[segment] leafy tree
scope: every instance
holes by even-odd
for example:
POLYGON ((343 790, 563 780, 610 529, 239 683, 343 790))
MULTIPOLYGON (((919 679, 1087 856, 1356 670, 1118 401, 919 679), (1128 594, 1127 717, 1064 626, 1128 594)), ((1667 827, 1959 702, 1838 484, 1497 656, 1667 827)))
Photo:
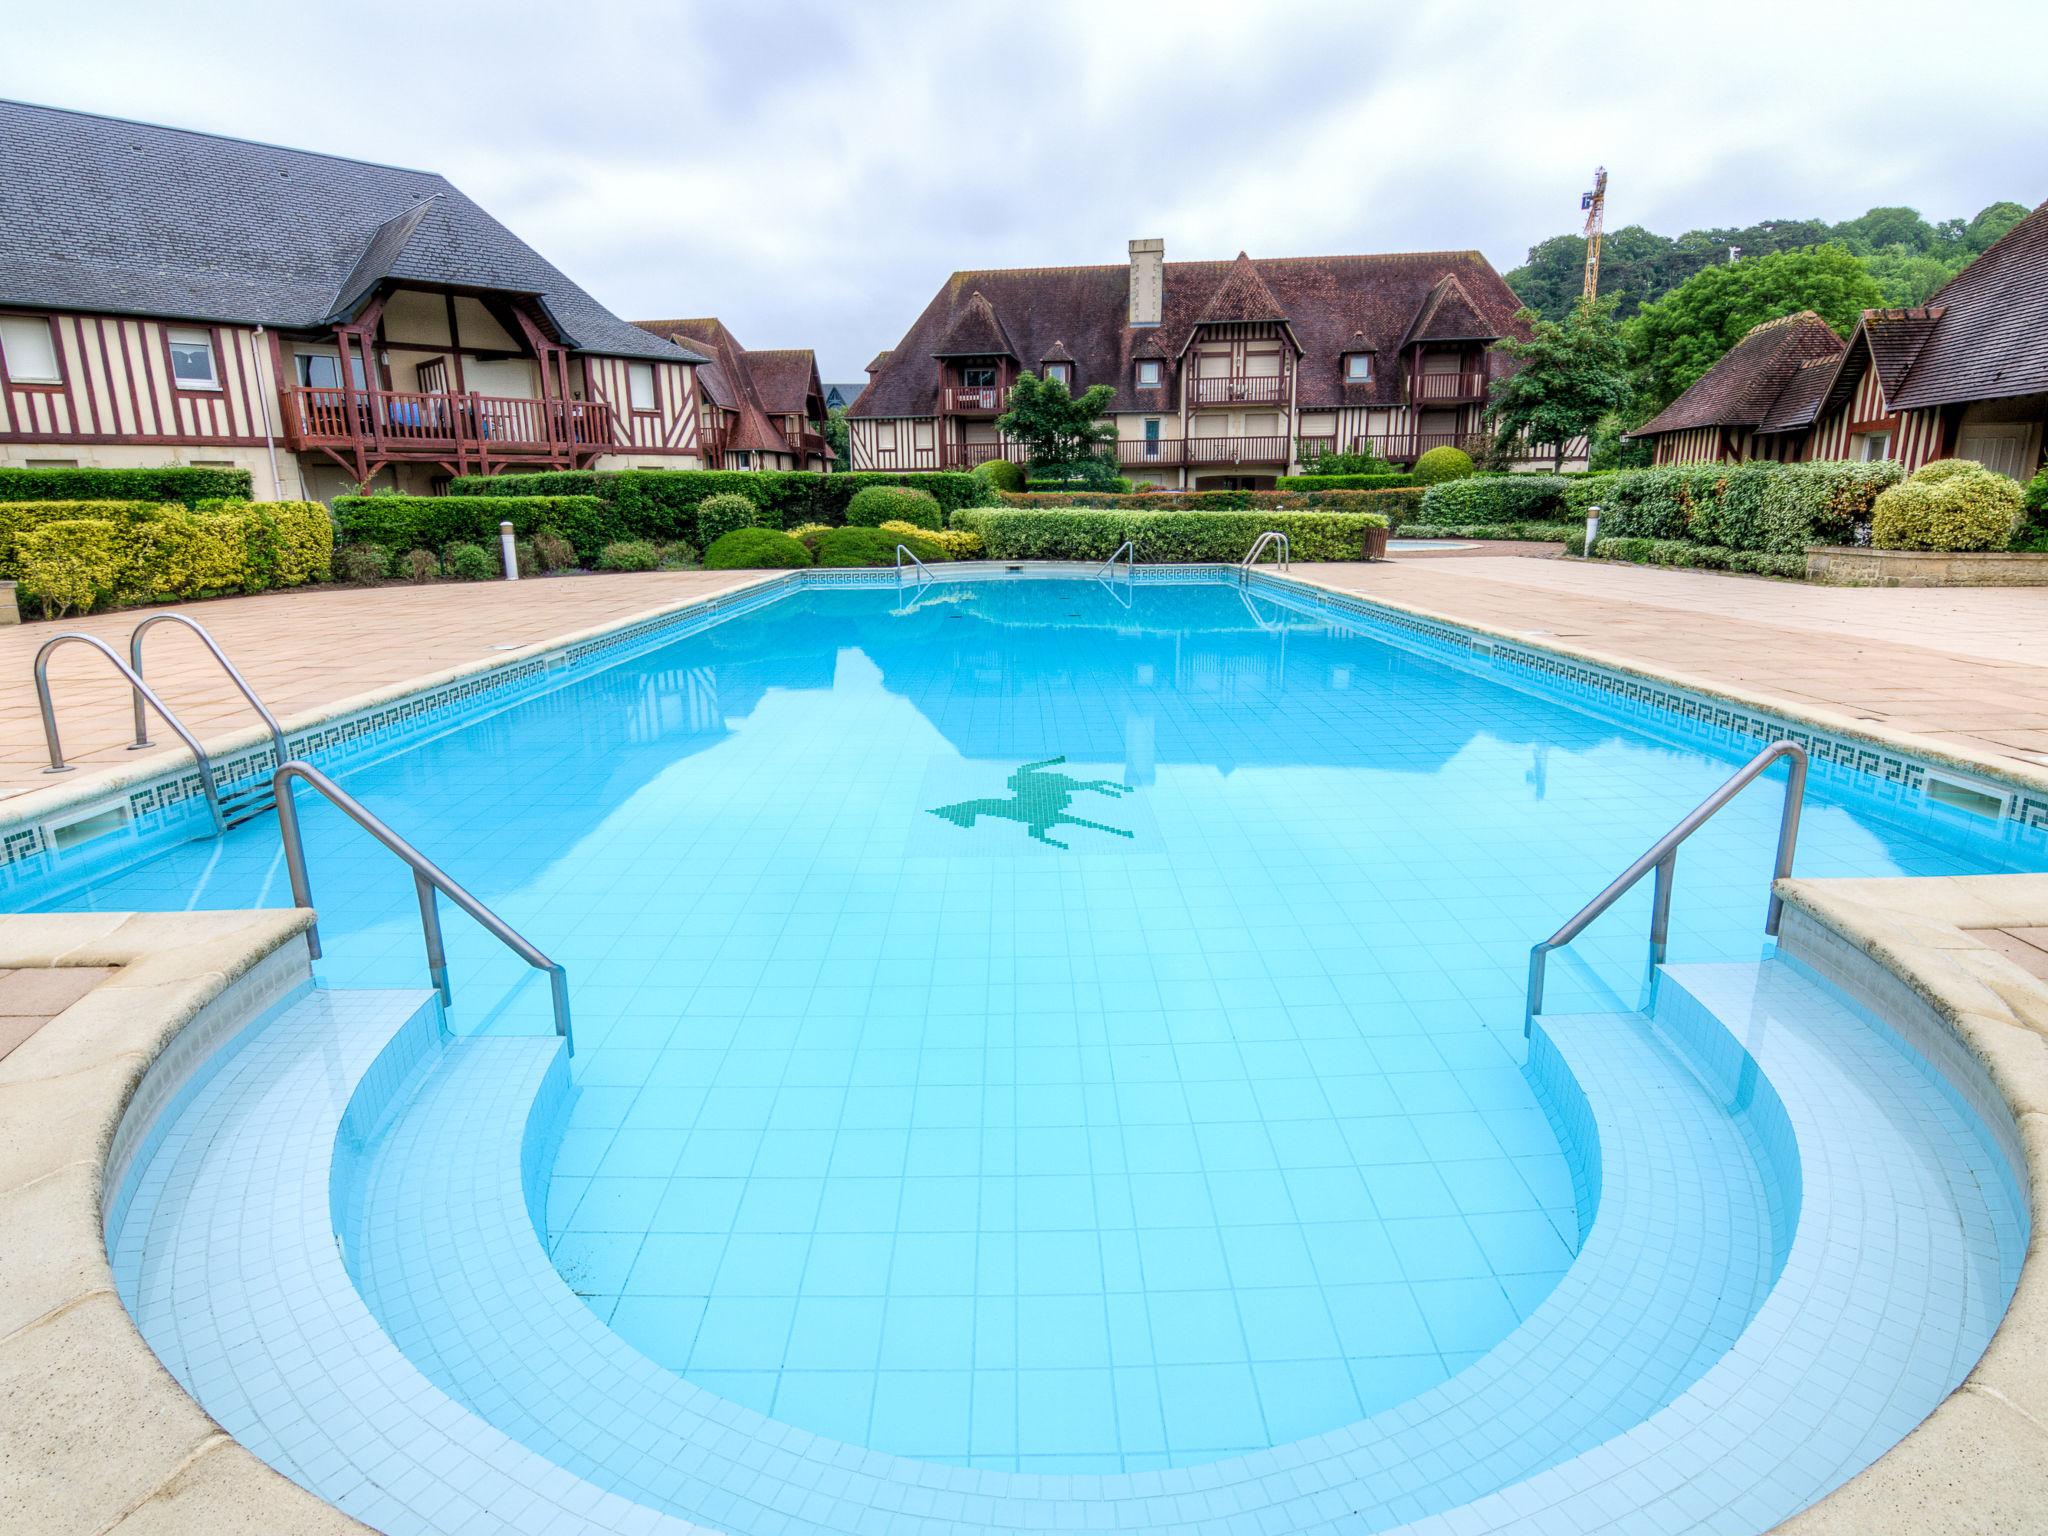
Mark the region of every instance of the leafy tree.
POLYGON ((1624 344, 1613 314, 1617 301, 1611 298, 1588 304, 1582 301, 1562 323, 1542 319, 1529 310, 1521 313, 1533 332, 1527 341, 1507 337, 1496 346, 1522 366, 1493 385, 1487 413, 1494 426, 1497 448, 1516 438, 1555 445, 1556 469, 1562 473, 1566 444, 1578 435, 1590 435, 1603 417, 1628 405, 1632 393, 1624 344))
POLYGON ((1967 227, 1962 242, 1970 254, 1979 254, 2005 235, 2028 214, 2029 210, 2021 205, 2010 201, 1999 201, 1980 211, 1967 227))
POLYGON ((1637 378, 1637 410, 1646 415, 1662 408, 1699 378, 1754 325, 1804 310, 1814 310, 1845 338, 1852 330, 1863 309, 1882 306, 1885 294, 1859 259, 1841 246, 1825 245, 1708 266, 1653 304, 1645 306, 1627 325, 1626 344, 1637 378))
POLYGON ((1930 251, 1939 243, 1936 231, 1915 209, 1904 207, 1878 207, 1869 210, 1859 218, 1836 225, 1832 237, 1860 257, 1888 246, 1903 245, 1914 251, 1930 251))
POLYGON ((1951 278, 1970 258, 1967 252, 1956 250, 1949 254, 1921 253, 1903 245, 1883 247, 1864 259, 1864 266, 1883 294, 1883 303, 1888 306, 1905 307, 1920 304, 1951 278))
POLYGON ((1062 472, 1103 456, 1102 452, 1116 437, 1115 425, 1104 419, 1116 392, 1109 384, 1096 384, 1075 400, 1064 381, 1043 379, 1024 371, 1010 387, 1008 410, 996 421, 997 430, 1026 448, 1033 476, 1063 477, 1062 472))
POLYGON ((1582 295, 1586 241, 1578 234, 1556 235, 1529 249, 1525 264, 1506 273, 1504 279, 1524 305, 1544 319, 1560 319, 1569 314, 1582 295))
POLYGON ((828 412, 822 434, 835 455, 834 468, 839 471, 851 469, 850 432, 844 407, 833 407, 828 412))

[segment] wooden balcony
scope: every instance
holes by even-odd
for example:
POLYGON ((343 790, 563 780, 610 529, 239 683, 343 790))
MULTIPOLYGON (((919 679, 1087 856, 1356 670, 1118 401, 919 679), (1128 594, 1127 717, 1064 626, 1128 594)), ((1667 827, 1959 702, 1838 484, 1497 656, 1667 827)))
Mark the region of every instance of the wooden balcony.
POLYGON ((1319 454, 1333 454, 1337 452, 1339 440, 1335 434, 1316 436, 1303 436, 1296 440, 1296 461, 1307 463, 1319 454))
POLYGON ((1459 372, 1455 373, 1422 373, 1411 377, 1411 401, 1418 404, 1452 404, 1482 402, 1487 399, 1488 379, 1484 372, 1459 372))
POLYGON ((1008 389, 1002 386, 971 386, 948 384, 941 388, 941 409, 945 414, 979 416, 990 416, 999 414, 1006 409, 1008 389))
POLYGON ((1353 439, 1349 451, 1356 452, 1369 451, 1390 462, 1412 463, 1422 453, 1439 446, 1458 447, 1475 454, 1483 450, 1490 441, 1488 434, 1467 432, 1436 432, 1364 436, 1353 439))
POLYGON ((1184 451, 1185 443, 1183 439, 1119 439, 1115 445, 1119 466, 1142 467, 1174 467, 1186 462, 1184 451))
POLYGON ((1233 403, 1281 403, 1288 399, 1288 381, 1284 376, 1234 376, 1198 378, 1191 381, 1191 403, 1197 405, 1233 403))
POLYGON ((1191 465, 1256 463, 1265 464, 1287 464, 1290 460, 1292 441, 1287 435, 1242 437, 1194 437, 1186 440, 1186 462, 1191 465))
POLYGON ((943 458, 946 469, 970 469, 982 463, 1002 459, 1021 464, 1028 463, 1028 451, 1020 444, 1009 442, 986 443, 949 443, 944 446, 943 458))
POLYGON ((284 440, 291 450, 344 450, 379 463, 400 459, 482 461, 527 457, 568 462, 616 444, 609 408, 594 402, 485 396, 472 393, 423 393, 296 385, 282 391, 284 440))

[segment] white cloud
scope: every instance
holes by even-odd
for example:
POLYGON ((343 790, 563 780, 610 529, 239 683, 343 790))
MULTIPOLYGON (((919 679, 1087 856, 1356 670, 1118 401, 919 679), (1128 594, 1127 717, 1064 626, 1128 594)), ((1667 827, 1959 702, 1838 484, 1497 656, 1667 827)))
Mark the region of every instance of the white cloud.
POLYGON ((622 314, 720 313, 752 345, 816 345, 827 377, 849 377, 900 333, 955 267, 1121 261, 1128 236, 1159 233, 1178 257, 1478 246, 1505 270, 1535 241, 1571 227, 1595 162, 1612 171, 1611 222, 1678 230, 1775 216, 1843 218, 1875 203, 1911 203, 1933 218, 1969 214, 1990 200, 2048 198, 2048 98, 2037 88, 2048 10, 2028 0, 1955 0, 1938 14, 1890 0, 1728 0, 1711 8, 1644 0, 1542 5, 1073 0, 981 10, 946 4, 498 4, 482 12, 368 0, 316 10, 214 0, 178 7, 118 1, 10 20, 0 93, 442 171, 622 314))

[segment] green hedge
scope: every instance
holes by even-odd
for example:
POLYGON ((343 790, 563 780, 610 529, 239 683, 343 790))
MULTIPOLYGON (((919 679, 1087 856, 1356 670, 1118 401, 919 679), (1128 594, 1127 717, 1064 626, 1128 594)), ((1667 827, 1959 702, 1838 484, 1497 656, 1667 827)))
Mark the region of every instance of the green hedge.
POLYGON ((196 508, 202 501, 222 499, 248 503, 253 496, 252 476, 248 470, 212 467, 168 466, 153 468, 117 469, 81 468, 0 468, 0 503, 49 501, 177 503, 196 508))
POLYGON ((827 531, 817 536, 815 558, 820 568, 883 567, 896 565, 898 544, 927 564, 940 563, 948 558, 946 551, 937 543, 917 535, 884 530, 876 526, 849 525, 827 531))
POLYGON ((1284 475, 1276 478, 1276 489, 1282 491, 1376 490, 1414 487, 1421 483, 1411 474, 1390 471, 1385 473, 1284 475))
POLYGON ((722 536, 705 551, 702 567, 707 570, 795 568, 807 568, 813 563, 813 556, 805 544, 785 533, 761 527, 733 530, 722 536))
POLYGON ((222 502, 212 510, 196 513, 179 504, 44 503, 66 509, 73 515, 29 521, 14 534, 13 568, 24 596, 50 617, 134 604, 268 590, 327 578, 332 554, 332 526, 325 508, 314 502, 222 502))
POLYGON ((1458 525, 1541 520, 1565 516, 1565 494, 1571 483, 1562 477, 1541 474, 1475 476, 1441 482, 1426 489, 1418 515, 1422 522, 1439 525, 1458 525))
POLYGON ((946 514, 934 497, 919 489, 910 487, 868 486, 858 492, 847 505, 844 522, 852 526, 877 528, 888 521, 901 521, 933 529, 944 528, 946 514))
POLYGON ((1868 518, 1879 493, 1904 477, 1897 462, 1824 461, 1796 464, 1757 461, 1737 466, 1723 463, 1662 466, 1573 479, 1564 491, 1565 510, 1576 519, 1599 506, 1602 536, 1687 541, 1700 545, 1797 555, 1813 544, 1846 542, 1857 523, 1868 518))
POLYGON ((1287 534, 1293 559, 1306 561, 1359 559, 1367 529, 1388 527, 1385 516, 1360 512, 1294 511, 1247 513, 1172 510, 1076 509, 965 509, 952 515, 952 527, 980 535, 990 559, 1107 559, 1128 538, 1140 563, 1238 562, 1266 530, 1287 534))
POLYGON ((1471 524, 1442 524, 1426 523, 1404 524, 1399 531, 1402 538, 1437 538, 1471 540, 1510 540, 1556 542, 1565 538, 1573 524, 1553 521, 1471 524))
POLYGON ((1254 511, 1269 513, 1307 510, 1368 513, 1384 516, 1393 527, 1419 510, 1424 492, 1413 487, 1381 490, 1275 491, 1202 491, 1181 493, 1151 492, 1124 496, 1084 493, 1040 493, 1004 494, 1000 499, 1003 507, 1084 510, 1229 512, 1254 511))
POLYGON ((697 507, 708 496, 723 494, 745 495, 761 509, 761 525, 784 529, 810 524, 843 525, 847 506, 857 492, 871 485, 911 486, 933 495, 944 512, 981 504, 989 492, 971 473, 841 473, 656 470, 586 471, 458 477, 450 486, 450 497, 548 496, 591 495, 610 508, 612 538, 694 539, 698 536, 697 507))
POLYGON ((422 548, 440 554, 458 542, 496 546, 501 521, 511 521, 517 537, 525 538, 547 529, 567 539, 583 563, 593 563, 605 546, 629 536, 619 529, 615 510, 594 496, 560 495, 434 497, 377 495, 336 497, 332 506, 343 544, 377 544, 397 554, 422 548))
MULTIPOLYGON (((1680 568, 1722 570, 1803 580, 1807 571, 1805 554, 1733 549, 1725 546, 1697 544, 1686 540, 1664 540, 1635 537, 1608 538, 1603 530, 1594 548, 1594 558, 1632 563, 1653 564, 1680 568)), ((1584 555, 1584 532, 1583 528, 1567 537, 1568 553, 1584 555)))

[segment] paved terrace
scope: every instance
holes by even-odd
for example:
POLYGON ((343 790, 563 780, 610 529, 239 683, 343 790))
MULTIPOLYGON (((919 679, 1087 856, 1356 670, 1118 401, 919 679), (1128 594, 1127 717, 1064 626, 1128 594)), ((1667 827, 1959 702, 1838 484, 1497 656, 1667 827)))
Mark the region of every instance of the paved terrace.
MULTIPOLYGON (((1295 575, 1417 610, 1644 667, 1799 710, 1816 709, 1927 737, 1971 758, 2048 767, 2048 589, 1844 589, 1552 558, 1547 546, 1479 547, 1456 553, 1403 554, 1380 564, 1297 565, 1295 575)), ((208 626, 282 719, 318 713, 370 691, 391 690, 536 643, 626 621, 756 580, 749 574, 687 572, 578 577, 491 584, 310 590, 187 605, 181 610, 208 626)), ((0 799, 171 755, 127 751, 125 687, 103 660, 72 646, 51 667, 67 755, 82 771, 68 780, 49 777, 30 675, 35 648, 63 627, 87 630, 120 649, 137 613, 0 629, 0 799)), ((250 714, 192 637, 168 626, 151 633, 146 675, 205 741, 219 741, 248 727, 250 714)))

